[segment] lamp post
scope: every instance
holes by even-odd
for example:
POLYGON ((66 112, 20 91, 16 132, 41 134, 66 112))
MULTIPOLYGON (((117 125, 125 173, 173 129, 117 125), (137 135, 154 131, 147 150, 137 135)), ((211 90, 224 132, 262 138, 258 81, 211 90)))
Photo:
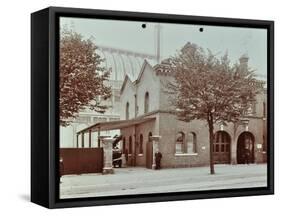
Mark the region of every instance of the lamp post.
POLYGON ((150 139, 152 140, 153 150, 153 156, 152 169, 155 169, 156 167, 155 158, 155 154, 158 149, 159 151, 159 143, 161 136, 155 135, 153 136, 151 136, 150 139))

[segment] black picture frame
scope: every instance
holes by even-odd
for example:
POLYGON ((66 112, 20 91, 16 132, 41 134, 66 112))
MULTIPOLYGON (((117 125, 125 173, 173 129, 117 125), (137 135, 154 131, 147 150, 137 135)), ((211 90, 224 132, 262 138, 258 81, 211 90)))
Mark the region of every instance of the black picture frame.
POLYGON ((274 21, 240 19, 209 17, 163 14, 117 11, 85 9, 54 7, 51 7, 35 12, 31 16, 31 201, 48 208, 56 208, 105 205, 136 203, 199 199, 229 197, 260 195, 274 194, 274 21), (58 102, 58 82, 59 78, 58 67, 58 51, 59 46, 58 41, 59 25, 58 20, 60 16, 69 17, 98 18, 105 19, 173 23, 192 24, 239 27, 260 28, 267 28, 267 59, 268 101, 267 105, 268 115, 268 126, 267 177, 267 187, 257 188, 213 190, 208 191, 182 192, 139 195, 124 195, 120 196, 64 199, 59 199, 58 194, 59 188, 59 131, 58 102))

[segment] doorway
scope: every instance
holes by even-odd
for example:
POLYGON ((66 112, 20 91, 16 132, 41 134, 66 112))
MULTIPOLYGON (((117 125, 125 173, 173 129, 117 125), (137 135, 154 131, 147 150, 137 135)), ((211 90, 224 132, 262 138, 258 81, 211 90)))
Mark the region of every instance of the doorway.
POLYGON ((230 162, 230 150, 231 140, 230 136, 227 132, 223 131, 219 131, 215 133, 215 139, 213 147, 213 149, 214 163, 219 164, 229 164, 230 162))
POLYGON ((249 161, 250 163, 254 163, 254 142, 255 144, 254 136, 252 133, 248 132, 244 132, 239 135, 237 143, 237 163, 240 164, 245 164, 246 162, 245 158, 246 152, 247 151, 249 150, 250 154, 249 154, 250 156, 249 161))

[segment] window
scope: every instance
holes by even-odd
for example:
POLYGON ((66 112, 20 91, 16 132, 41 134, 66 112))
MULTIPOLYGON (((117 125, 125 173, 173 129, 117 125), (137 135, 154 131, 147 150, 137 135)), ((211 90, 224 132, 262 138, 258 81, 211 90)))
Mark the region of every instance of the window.
POLYGON ((219 152, 219 144, 214 145, 216 146, 215 152, 219 152))
POLYGON ((197 151, 197 141, 196 134, 194 132, 190 132, 189 134, 188 132, 187 139, 187 153, 196 153, 197 151))
POLYGON ((153 141, 151 140, 152 134, 152 132, 149 132, 148 137, 148 142, 149 142, 153 141))
POLYGON ((119 118, 112 117, 114 118, 109 118, 109 121, 117 121, 121 119, 119 118))
POLYGON ((102 122, 106 122, 107 120, 107 118, 101 117, 93 117, 93 121, 94 125, 96 123, 102 122))
POLYGON ((76 116, 76 120, 75 118, 76 122, 83 123, 87 123, 91 122, 91 117, 89 116, 78 116, 77 118, 76 116))
POLYGON ((144 113, 147 113, 149 110, 149 94, 147 91, 145 94, 144 109, 144 113))
POLYGON ((225 150, 225 145, 223 143, 221 146, 221 152, 224 152, 225 150))
POLYGON ((185 153, 184 144, 185 136, 183 132, 179 132, 177 135, 176 140, 176 154, 179 153, 185 153))
POLYGON ((230 144, 228 142, 226 145, 226 152, 230 152, 230 144))
POLYGON ((129 118, 129 102, 127 102, 126 105, 126 120, 130 119, 129 118))
POLYGON ((132 137, 130 135, 129 140, 129 154, 132 154, 132 137))
POLYGON ((140 138, 139 147, 139 154, 143 154, 143 136, 144 135, 140 134, 140 138))

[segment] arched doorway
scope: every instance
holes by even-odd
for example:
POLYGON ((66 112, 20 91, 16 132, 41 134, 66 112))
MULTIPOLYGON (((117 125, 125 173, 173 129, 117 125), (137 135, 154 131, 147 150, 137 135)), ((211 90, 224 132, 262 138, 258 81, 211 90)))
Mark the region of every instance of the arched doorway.
POLYGON ((147 139, 146 146, 146 166, 147 168, 152 169, 153 155, 152 156, 153 152, 152 147, 152 142, 150 137, 152 136, 152 132, 149 132, 147 139))
POLYGON ((248 132, 244 132, 239 135, 237 143, 237 163, 239 164, 243 164, 246 162, 245 159, 245 154, 247 150, 248 148, 250 152, 250 154, 249 162, 254 164, 254 145, 255 141, 254 136, 252 133, 248 132))
POLYGON ((230 136, 227 132, 223 131, 219 131, 215 133, 215 138, 213 148, 213 153, 214 163, 219 164, 229 164, 230 162, 230 148, 231 140, 230 136))

